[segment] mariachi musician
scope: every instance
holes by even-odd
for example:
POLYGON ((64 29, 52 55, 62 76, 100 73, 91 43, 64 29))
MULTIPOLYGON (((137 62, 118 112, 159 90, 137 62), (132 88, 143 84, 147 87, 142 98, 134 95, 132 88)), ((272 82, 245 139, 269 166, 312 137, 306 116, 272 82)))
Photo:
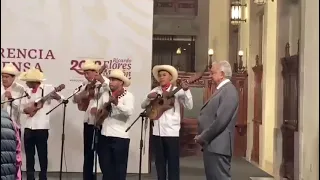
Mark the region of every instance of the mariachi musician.
MULTIPOLYGON (((154 122, 153 131, 153 142, 155 153, 155 161, 158 179, 159 180, 180 180, 180 174, 179 167, 180 169, 179 156, 179 137, 181 117, 180 110, 180 102, 186 109, 193 109, 193 102, 192 95, 188 87, 187 82, 182 82, 181 85, 182 89, 175 94, 174 93, 175 99, 174 104, 172 108, 164 112, 159 119, 152 121, 154 122), (167 173, 167 168, 168 170, 168 176, 167 173)), ((145 101, 143 101, 141 107, 145 108, 149 105, 150 101, 154 99, 159 95, 163 94, 163 92, 167 92, 172 91, 177 88, 174 84, 178 77, 178 73, 176 69, 172 66, 168 65, 158 65, 153 68, 152 72, 154 77, 160 84, 160 86, 154 88, 147 97, 145 101)))
POLYGON ((84 118, 83 141, 84 139, 84 152, 83 175, 83 180, 90 180, 94 179, 93 171, 94 157, 94 152, 92 148, 92 143, 94 132, 95 116, 90 111, 92 107, 96 107, 97 100, 103 92, 109 92, 109 79, 103 76, 98 72, 101 70, 101 66, 97 64, 92 60, 86 60, 84 64, 83 64, 81 68, 84 72, 84 76, 87 81, 83 83, 79 91, 79 93, 74 96, 73 102, 77 104, 80 111, 85 111, 84 118))
MULTIPOLYGON (((19 72, 15 66, 11 63, 8 63, 1 71, 2 76, 1 89, 1 101, 7 101, 11 99, 22 97, 25 93, 25 88, 21 85, 15 81, 17 76, 19 75, 19 72)), ((12 120, 17 124, 19 129, 20 129, 21 102, 21 98, 11 102, 7 102, 1 105, 2 106, 1 108, 6 110, 11 117, 12 120)))
POLYGON ((125 88, 130 85, 130 81, 124 74, 122 70, 116 69, 111 71, 110 75, 108 76, 110 80, 110 85, 111 95, 107 91, 99 100, 99 108, 93 108, 92 111, 99 112, 101 108, 105 108, 109 109, 106 118, 99 119, 100 123, 98 124, 102 124, 101 134, 98 145, 98 150, 100 167, 103 174, 103 180, 126 180, 128 157, 130 140, 129 133, 125 131, 128 126, 128 122, 133 112, 134 108, 134 96, 125 88))
MULTIPOLYGON (((17 68, 11 63, 7 64, 1 71, 2 76, 1 87, 1 101, 7 101, 13 98, 17 98, 22 97, 25 93, 25 88, 21 85, 15 81, 17 76, 19 75, 19 72, 17 68)), ((1 109, 3 109, 8 112, 9 116, 10 116, 14 126, 19 135, 16 138, 17 142, 16 149, 17 154, 16 155, 16 161, 15 159, 17 170, 17 178, 21 178, 22 153, 21 152, 21 124, 20 117, 22 109, 21 103, 23 99, 17 99, 17 100, 11 102, 11 103, 7 102, 1 105, 1 109)), ((5 137, 8 138, 13 138, 11 137, 5 137)))
POLYGON ((31 98, 23 98, 23 111, 27 116, 25 123, 24 136, 24 143, 26 158, 26 162, 27 180, 35 180, 34 176, 35 168, 34 170, 35 160, 35 147, 37 151, 40 167, 39 180, 47 180, 48 154, 48 142, 50 123, 50 115, 45 115, 51 108, 51 100, 54 99, 60 102, 63 99, 61 95, 55 92, 55 88, 51 85, 41 83, 45 80, 44 78, 44 74, 37 69, 33 68, 20 75, 20 80, 25 81, 28 88, 27 91, 31 98), (49 97, 43 102, 39 103, 39 106, 33 106, 39 99, 43 99, 45 97, 49 97))

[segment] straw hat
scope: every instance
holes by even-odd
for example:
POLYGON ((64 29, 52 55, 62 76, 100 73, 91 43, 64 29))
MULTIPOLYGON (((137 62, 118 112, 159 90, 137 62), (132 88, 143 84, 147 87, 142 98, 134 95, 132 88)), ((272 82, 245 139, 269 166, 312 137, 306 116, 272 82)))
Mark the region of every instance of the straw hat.
POLYGON ((167 71, 170 75, 171 73, 172 78, 171 83, 173 83, 177 80, 178 76, 178 72, 177 72, 176 68, 170 65, 156 65, 155 67, 154 65, 152 72, 155 79, 159 82, 159 80, 158 75, 159 71, 167 71))
POLYGON ((19 74, 20 73, 16 67, 11 63, 7 64, 6 63, 5 67, 2 68, 1 73, 13 75, 15 76, 19 74))
POLYGON ((100 65, 96 64, 95 63, 93 60, 86 60, 85 62, 81 67, 81 68, 83 71, 90 70, 99 71, 101 67, 100 65))
POLYGON ((129 79, 125 76, 123 71, 119 69, 115 69, 113 70, 112 70, 108 77, 109 78, 113 78, 118 79, 124 82, 124 86, 126 87, 130 86, 131 83, 129 79))
POLYGON ((44 74, 38 69, 37 69, 34 68, 30 69, 26 72, 22 73, 19 78, 20 80, 30 82, 41 82, 45 80, 44 78, 44 74))

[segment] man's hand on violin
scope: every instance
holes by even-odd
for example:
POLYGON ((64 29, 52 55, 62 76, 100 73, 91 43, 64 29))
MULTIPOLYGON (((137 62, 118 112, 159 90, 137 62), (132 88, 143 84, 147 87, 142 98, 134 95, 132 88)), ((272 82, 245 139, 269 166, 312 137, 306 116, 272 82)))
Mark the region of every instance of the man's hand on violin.
POLYGON ((6 98, 11 99, 12 97, 11 92, 9 91, 5 91, 4 95, 5 95, 6 98))
POLYGON ((157 98, 158 94, 159 93, 153 92, 149 94, 148 94, 147 98, 149 99, 153 99, 157 98))
POLYGON ((96 107, 90 109, 90 114, 92 115, 96 115, 96 114, 98 110, 96 107))
POLYGON ((181 84, 182 89, 185 91, 187 91, 189 88, 189 84, 185 81, 184 80, 181 84))
POLYGON ((99 81, 102 85, 105 81, 102 75, 98 73, 97 72, 94 78, 94 79, 98 81, 99 81))
POLYGON ((111 96, 109 100, 110 102, 117 106, 118 104, 118 98, 111 96))

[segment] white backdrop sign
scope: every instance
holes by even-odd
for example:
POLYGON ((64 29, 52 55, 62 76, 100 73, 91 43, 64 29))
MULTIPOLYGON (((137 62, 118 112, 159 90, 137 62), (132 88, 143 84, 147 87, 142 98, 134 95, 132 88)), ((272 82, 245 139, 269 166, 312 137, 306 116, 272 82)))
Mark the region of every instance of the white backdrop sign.
MULTIPOLYGON (((120 68, 124 70, 125 74, 131 79, 132 84, 128 89, 135 95, 135 111, 128 125, 141 113, 140 104, 150 89, 151 83, 150 75, 152 51, 153 0, 35 0, 1 0, 1 62, 2 66, 11 61, 22 73, 33 66, 43 71, 47 79, 44 83, 54 85, 65 84, 67 88, 61 92, 65 97, 69 96, 83 78, 79 69, 85 58, 95 59, 98 63, 107 65, 108 70, 120 68)), ((67 107, 66 120, 65 160, 63 170, 70 172, 82 172, 83 156, 83 113, 77 110, 76 105, 69 103, 67 107)), ((62 106, 51 114, 51 126, 49 138, 49 171, 59 172, 62 125, 62 116, 63 110, 62 106)), ((128 167, 128 173, 138 173, 140 129, 140 121, 130 131, 131 140, 128 167)), ((144 136, 143 164, 142 173, 148 173, 149 126, 142 131, 147 132, 144 136)), ((36 158, 36 169, 39 169, 38 159, 36 158)), ((25 171, 25 156, 22 167, 25 171)), ((23 127, 24 117, 21 121, 23 127)))

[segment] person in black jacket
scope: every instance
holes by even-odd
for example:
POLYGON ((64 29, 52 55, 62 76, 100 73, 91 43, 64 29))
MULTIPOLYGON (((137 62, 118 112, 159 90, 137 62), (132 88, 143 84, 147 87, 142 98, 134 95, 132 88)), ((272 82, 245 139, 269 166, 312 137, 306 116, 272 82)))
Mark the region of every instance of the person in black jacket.
POLYGON ((1 180, 5 179, 6 180, 21 180, 21 164, 22 160, 21 153, 21 146, 19 132, 17 127, 15 123, 10 119, 9 115, 6 111, 2 109, 1 112, 1 180))

